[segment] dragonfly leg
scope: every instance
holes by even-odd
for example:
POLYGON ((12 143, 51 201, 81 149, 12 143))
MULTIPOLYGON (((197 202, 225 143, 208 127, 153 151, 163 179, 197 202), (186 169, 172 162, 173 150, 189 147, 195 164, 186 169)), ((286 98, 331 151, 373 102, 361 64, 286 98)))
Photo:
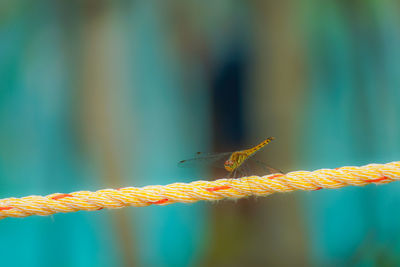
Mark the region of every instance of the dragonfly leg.
MULTIPOLYGON (((247 165, 244 165, 243 167, 244 171, 244 175, 242 177, 249 175, 250 175, 250 171, 247 165)), ((254 195, 254 192, 253 192, 251 184, 248 178, 249 177, 244 178, 246 179, 252 195, 254 195)))
POLYGON ((232 170, 234 171, 229 172, 228 178, 229 178, 228 180, 230 188, 232 186, 233 180, 234 179, 236 178, 237 169, 232 170))

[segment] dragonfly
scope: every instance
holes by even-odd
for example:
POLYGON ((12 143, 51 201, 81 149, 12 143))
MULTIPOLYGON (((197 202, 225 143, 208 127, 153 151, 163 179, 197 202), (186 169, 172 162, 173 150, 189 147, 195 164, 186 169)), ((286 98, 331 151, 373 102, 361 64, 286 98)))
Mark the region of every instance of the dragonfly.
POLYGON ((223 164, 221 163, 215 167, 223 167, 229 174, 229 178, 237 178, 236 175, 240 174, 244 171, 248 174, 247 166, 250 160, 255 163, 264 170, 268 173, 281 173, 281 171, 272 168, 257 160, 251 159, 254 155, 268 144, 276 138, 273 137, 269 137, 257 145, 251 148, 243 150, 238 151, 221 153, 211 154, 205 154, 201 152, 197 152, 197 157, 180 161, 178 164, 179 166, 183 167, 197 163, 202 162, 204 163, 209 162, 214 162, 223 159, 223 164))

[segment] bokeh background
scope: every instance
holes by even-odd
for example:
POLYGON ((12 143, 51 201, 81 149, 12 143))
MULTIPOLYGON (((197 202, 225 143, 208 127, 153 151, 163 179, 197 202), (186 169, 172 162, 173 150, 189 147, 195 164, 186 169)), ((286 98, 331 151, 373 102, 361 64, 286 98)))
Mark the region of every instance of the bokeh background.
MULTIPOLYGON (((213 179, 213 173, 198 169, 179 169, 176 163, 182 159, 189 158, 197 151, 231 151, 252 146, 269 136, 277 137, 258 157, 273 167, 286 171, 391 162, 400 159, 400 1, 296 1, 292 0, 274 1, 193 1, 117 1, 95 0, 69 1, 5 1, 0 3, 0 197, 20 197, 32 194, 45 194, 116 187, 187 182, 199 179, 213 179)), ((279 194, 264 198, 208 203, 59 214, 47 217, 7 218, 0 222, 2 266, 400 266, 400 184, 393 183, 389 185, 279 194)))

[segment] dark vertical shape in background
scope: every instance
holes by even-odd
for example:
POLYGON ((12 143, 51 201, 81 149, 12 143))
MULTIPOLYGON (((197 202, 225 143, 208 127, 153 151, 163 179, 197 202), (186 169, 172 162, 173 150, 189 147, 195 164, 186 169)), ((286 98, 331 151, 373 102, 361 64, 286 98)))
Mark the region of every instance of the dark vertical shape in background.
MULTIPOLYGON (((213 133, 214 151, 233 151, 243 149, 247 136, 244 120, 244 101, 248 64, 248 60, 245 46, 238 44, 239 41, 233 41, 229 50, 215 65, 214 71, 210 75, 212 95, 213 133)), ((238 251, 245 251, 247 242, 246 229, 249 229, 248 213, 253 211, 249 200, 241 200, 235 203, 231 202, 222 202, 213 209, 213 227, 211 231, 214 241, 209 248, 209 254, 202 265, 209 266, 242 266, 250 263, 245 254, 237 254, 237 257, 232 257, 232 254, 238 251)), ((216 177, 226 177, 226 171, 222 175, 217 173, 216 177)))
POLYGON ((211 75, 212 105, 213 110, 214 146, 217 151, 231 150, 235 150, 241 147, 245 139, 245 135, 243 111, 243 100, 246 71, 246 60, 243 46, 237 45, 218 63, 216 69, 211 75))

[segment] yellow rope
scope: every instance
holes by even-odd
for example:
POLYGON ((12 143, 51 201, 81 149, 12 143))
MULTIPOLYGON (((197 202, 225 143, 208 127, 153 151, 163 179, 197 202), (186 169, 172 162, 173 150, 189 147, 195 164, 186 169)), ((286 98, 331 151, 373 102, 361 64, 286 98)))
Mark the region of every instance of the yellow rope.
POLYGON ((0 200, 0 219, 7 217, 24 217, 32 215, 49 215, 60 212, 73 212, 81 210, 91 211, 106 208, 120 208, 128 206, 134 206, 165 205, 177 202, 192 203, 201 200, 219 200, 225 198, 231 198, 236 199, 252 195, 259 196, 265 196, 277 192, 288 192, 296 190, 318 190, 324 188, 334 189, 343 187, 348 185, 361 186, 372 183, 379 184, 388 183, 400 179, 400 161, 384 164, 372 164, 360 167, 343 167, 335 169, 322 169, 311 172, 305 171, 297 171, 284 174, 277 174, 260 177, 256 176, 251 176, 238 179, 221 179, 213 181, 197 181, 189 183, 175 183, 163 186, 146 186, 141 188, 131 187, 116 189, 105 189, 94 192, 86 191, 80 191, 68 194, 57 193, 46 196, 31 196, 20 198, 6 198, 0 200))

